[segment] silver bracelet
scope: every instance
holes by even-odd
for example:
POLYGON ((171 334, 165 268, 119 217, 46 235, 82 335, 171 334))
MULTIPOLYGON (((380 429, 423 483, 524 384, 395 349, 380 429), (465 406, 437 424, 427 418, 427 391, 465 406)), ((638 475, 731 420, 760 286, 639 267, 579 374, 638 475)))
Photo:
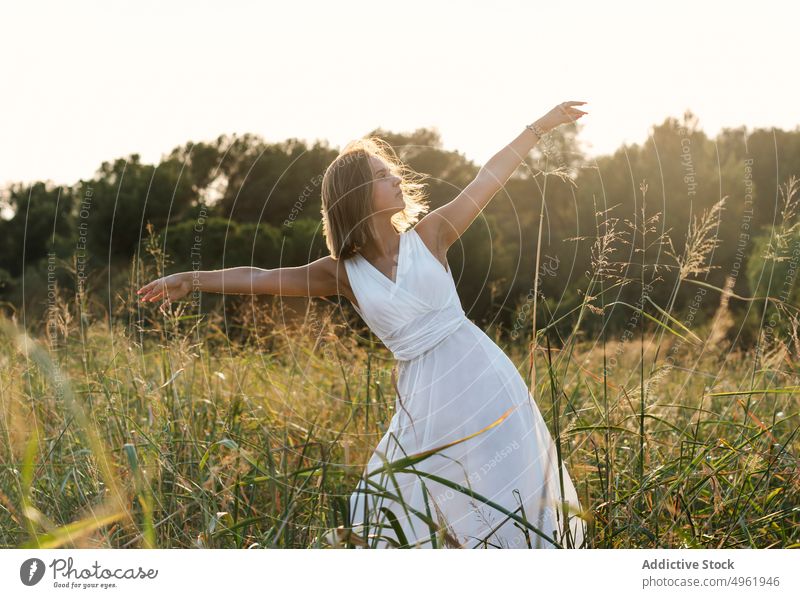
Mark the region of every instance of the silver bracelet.
POLYGON ((530 130, 536 134, 539 139, 543 139, 544 133, 538 125, 535 122, 528 125, 526 125, 526 128, 530 130))

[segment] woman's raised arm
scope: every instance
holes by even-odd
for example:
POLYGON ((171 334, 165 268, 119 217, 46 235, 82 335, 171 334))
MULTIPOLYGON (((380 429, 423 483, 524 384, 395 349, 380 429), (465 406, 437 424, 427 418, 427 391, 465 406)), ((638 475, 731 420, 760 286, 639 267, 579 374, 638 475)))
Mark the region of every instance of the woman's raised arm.
MULTIPOLYGON (((426 215, 422 220, 432 220, 438 233, 438 249, 443 253, 461 236, 518 167, 524 158, 540 139, 537 133, 526 127, 514 140, 498 152, 481 168, 476 177, 455 199, 426 215)), ((544 134, 562 124, 575 121, 588 112, 573 107, 587 102, 569 101, 558 105, 534 123, 536 129, 544 134)))

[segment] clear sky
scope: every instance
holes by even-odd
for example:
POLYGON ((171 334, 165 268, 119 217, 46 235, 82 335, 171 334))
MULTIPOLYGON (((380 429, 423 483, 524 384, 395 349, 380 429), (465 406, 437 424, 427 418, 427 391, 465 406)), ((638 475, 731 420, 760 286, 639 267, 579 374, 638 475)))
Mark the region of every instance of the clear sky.
POLYGON ((795 38, 800 8, 792 2, 555 2, 508 1, 298 2, 148 2, 47 2, 26 0, 6 3, 0 9, 3 31, 0 37, 0 183, 49 179, 67 185, 92 175, 101 162, 137 152, 148 163, 186 141, 212 140, 221 134, 253 132, 272 142, 287 138, 326 139, 336 147, 379 126, 400 133, 422 127, 437 127, 446 149, 458 150, 481 165, 524 127, 562 100, 587 100, 580 137, 589 156, 611 152, 624 143, 645 142, 651 126, 691 108, 709 136, 728 126, 796 128, 800 122, 795 38))

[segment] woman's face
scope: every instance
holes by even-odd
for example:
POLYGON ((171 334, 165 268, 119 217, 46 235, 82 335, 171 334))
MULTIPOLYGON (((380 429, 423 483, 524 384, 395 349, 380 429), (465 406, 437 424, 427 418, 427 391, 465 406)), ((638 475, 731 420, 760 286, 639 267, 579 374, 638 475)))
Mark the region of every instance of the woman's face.
POLYGON ((395 213, 405 209, 405 204, 400 186, 401 181, 400 177, 391 173, 388 166, 379 158, 375 156, 370 156, 370 162, 373 174, 373 207, 374 213, 380 213, 381 216, 390 217, 395 213))

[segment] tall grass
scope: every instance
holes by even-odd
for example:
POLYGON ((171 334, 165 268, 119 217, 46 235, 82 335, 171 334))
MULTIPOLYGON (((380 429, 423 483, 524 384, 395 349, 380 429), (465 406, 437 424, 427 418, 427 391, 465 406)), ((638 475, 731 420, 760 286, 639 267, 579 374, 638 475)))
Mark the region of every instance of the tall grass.
MULTIPOLYGON (((396 389, 391 354, 366 332, 362 339, 353 332, 359 320, 330 302, 315 299, 297 321, 286 322, 280 305, 244 302, 236 324, 249 334, 243 342, 229 343, 224 332, 232 323, 214 315, 200 319, 181 308, 162 314, 139 311, 132 292, 137 282, 159 272, 144 258, 135 264, 130 287, 115 313, 96 316, 86 311, 86 300, 61 301, 40 328, 24 331, 13 319, 3 319, 0 352, 0 542, 3 547, 343 547, 372 545, 382 529, 352 531, 348 501, 374 448, 393 415, 396 389)), ((565 461, 586 509, 587 547, 800 547, 799 412, 797 309, 774 297, 741 297, 698 278, 707 272, 722 203, 693 223, 682 254, 654 227, 658 215, 648 215, 643 184, 641 205, 632 222, 612 215, 615 208, 597 210, 590 279, 580 307, 539 322, 531 339, 506 346, 514 363, 531 365, 531 390, 556 439, 559 461, 565 461), (739 348, 730 341, 730 299, 781 305, 793 331, 789 337, 761 338, 756 348, 739 348), (709 323, 689 323, 674 309, 675 287, 667 306, 656 305, 645 288, 666 266, 678 269, 678 281, 716 294, 720 307, 709 323), (615 337, 606 326, 612 309, 625 310, 639 336, 615 337), (604 323, 597 338, 584 338, 582 323, 594 316, 604 323), (621 300, 622 288, 637 283, 641 291, 637 306, 621 300), (567 338, 557 337, 556 323, 574 322, 567 338)), ((486 496, 414 468, 433 452, 406 456, 384 466, 389 482, 371 481, 369 492, 394 497, 391 477, 398 473, 416 473, 490 505, 486 496)), ((429 526, 432 547, 458 546, 434 502, 415 514, 429 526)), ((525 515, 494 505, 534 538, 540 533, 525 515)), ((391 513, 386 516, 401 545, 404 538, 391 513)), ((764 263, 783 255, 778 240, 764 263)), ((787 222, 777 236, 790 229, 794 215, 787 207, 787 222)), ((788 201, 795 199, 795 188, 787 186, 788 201)), ((569 536, 556 541, 569 547, 569 536)))

